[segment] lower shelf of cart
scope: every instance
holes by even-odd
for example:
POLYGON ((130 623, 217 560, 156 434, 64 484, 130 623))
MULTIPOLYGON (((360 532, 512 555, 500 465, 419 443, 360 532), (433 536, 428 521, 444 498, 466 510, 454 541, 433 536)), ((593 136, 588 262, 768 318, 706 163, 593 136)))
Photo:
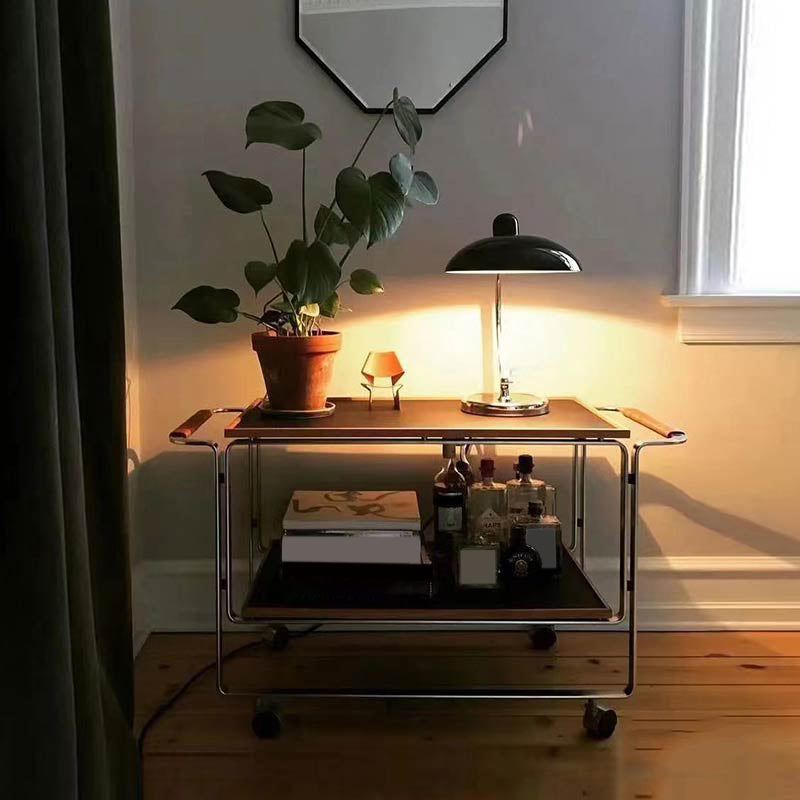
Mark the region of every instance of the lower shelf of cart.
POLYGON ((500 621, 608 621, 612 619, 612 612, 570 553, 564 549, 561 574, 545 579, 522 594, 509 595, 501 590, 473 590, 437 591, 430 596, 391 595, 380 591, 364 591, 354 586, 352 592, 330 593, 311 583, 284 580, 282 575, 280 541, 274 541, 256 576, 242 613, 246 620, 290 621, 295 620, 455 621, 485 622, 500 621))

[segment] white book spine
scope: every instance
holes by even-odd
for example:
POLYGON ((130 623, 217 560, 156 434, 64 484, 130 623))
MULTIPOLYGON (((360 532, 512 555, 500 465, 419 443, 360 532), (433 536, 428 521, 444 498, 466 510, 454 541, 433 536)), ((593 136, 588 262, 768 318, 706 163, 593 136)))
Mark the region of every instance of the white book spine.
POLYGON ((418 535, 402 536, 349 536, 289 535, 282 538, 282 561, 286 563, 329 563, 358 564, 421 564, 421 543, 418 535))

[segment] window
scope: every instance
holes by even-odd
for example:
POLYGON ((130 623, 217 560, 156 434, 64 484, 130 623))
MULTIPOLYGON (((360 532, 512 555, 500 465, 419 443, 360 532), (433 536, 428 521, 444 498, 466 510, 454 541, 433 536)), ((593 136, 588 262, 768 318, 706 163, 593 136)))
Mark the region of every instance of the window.
POLYGON ((729 341, 800 342, 800 250, 794 242, 796 228, 800 222, 800 104, 796 101, 800 79, 800 49, 795 41, 800 27, 800 0, 686 0, 681 255, 679 294, 665 299, 668 304, 681 307, 681 333, 684 341, 729 341))
POLYGON ((796 0, 749 0, 747 9, 742 95, 738 199, 735 229, 735 258, 731 284, 734 291, 800 291, 800 249, 796 245, 796 228, 800 220, 800 51, 797 40, 800 29, 800 2, 796 0))

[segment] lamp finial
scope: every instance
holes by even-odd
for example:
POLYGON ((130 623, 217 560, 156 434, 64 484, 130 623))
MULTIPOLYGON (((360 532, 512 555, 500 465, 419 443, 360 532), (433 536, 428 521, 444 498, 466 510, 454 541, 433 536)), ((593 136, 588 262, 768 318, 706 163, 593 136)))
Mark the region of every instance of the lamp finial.
POLYGON ((511 213, 501 213, 494 218, 493 223, 493 236, 517 236, 519 233, 519 228, 518 221, 515 215, 511 213))

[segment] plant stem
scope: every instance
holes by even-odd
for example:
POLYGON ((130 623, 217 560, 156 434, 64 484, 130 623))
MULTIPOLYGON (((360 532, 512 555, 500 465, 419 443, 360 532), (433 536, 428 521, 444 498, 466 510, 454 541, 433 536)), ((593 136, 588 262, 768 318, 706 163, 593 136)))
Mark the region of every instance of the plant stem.
POLYGON ((271 304, 273 302, 278 298, 284 295, 284 293, 282 289, 281 291, 276 294, 269 300, 264 303, 264 310, 266 313, 266 310, 271 304))
POLYGON ((276 281, 281 288, 283 295, 285 299, 288 303, 292 310, 292 314, 294 318, 294 325, 295 331, 299 330, 299 316, 292 300, 289 292, 285 288, 279 278, 276 277, 276 281))
POLYGON ((355 244, 350 245, 347 250, 342 257, 339 263, 339 267, 341 268, 355 247, 357 243, 353 243, 355 244))
POLYGON ((372 127, 353 160, 351 167, 354 167, 364 150, 367 144, 377 128, 386 112, 392 104, 391 99, 383 109, 372 127))
POLYGON ((262 318, 247 312, 239 311, 237 310, 237 314, 257 323, 273 330, 278 331, 279 330, 269 323, 263 320, 262 318))
POLYGON ((308 243, 307 230, 306 207, 306 149, 302 148, 302 170, 301 193, 302 219, 303 240, 306 245, 308 243))
POLYGON ((261 221, 267 236, 275 259, 275 263, 279 263, 279 259, 276 248, 268 227, 265 220, 262 208, 259 211, 261 221))

